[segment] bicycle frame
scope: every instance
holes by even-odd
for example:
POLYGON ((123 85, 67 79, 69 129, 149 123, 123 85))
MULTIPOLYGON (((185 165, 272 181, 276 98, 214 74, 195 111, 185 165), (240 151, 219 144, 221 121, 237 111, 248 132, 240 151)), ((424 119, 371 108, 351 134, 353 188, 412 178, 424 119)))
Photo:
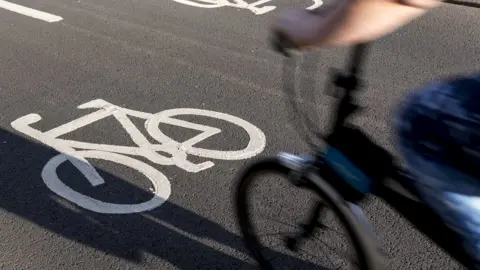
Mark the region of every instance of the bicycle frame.
MULTIPOLYGON (((461 239, 454 231, 445 225, 438 215, 422 202, 418 193, 412 184, 414 180, 408 173, 395 164, 393 158, 390 158, 388 152, 361 134, 354 132, 361 132, 357 129, 351 134, 355 137, 350 139, 356 140, 361 137, 362 144, 367 144, 366 148, 373 149, 379 153, 379 160, 388 159, 374 170, 383 170, 375 180, 358 169, 358 160, 353 162, 340 146, 346 142, 345 138, 346 119, 357 110, 358 106, 354 102, 353 93, 358 91, 360 68, 363 61, 367 45, 361 44, 354 47, 347 74, 336 73, 333 78, 333 84, 343 90, 336 106, 334 119, 331 124, 331 132, 326 136, 320 135, 327 145, 326 151, 319 151, 315 145, 311 143, 315 150, 312 163, 317 167, 319 175, 337 191, 346 201, 355 203, 361 200, 369 193, 380 197, 404 217, 419 230, 458 261, 470 269, 473 265, 473 261, 462 246, 461 239)), ((290 60, 290 56, 285 50, 286 41, 278 36, 277 43, 274 44, 276 49, 290 60)), ((293 88, 286 82, 292 77, 285 73, 285 89, 293 88)), ((307 173, 308 167, 304 163, 302 168, 298 167, 301 173, 307 173)), ((279 157, 285 160, 290 158, 283 155, 279 157)), ((297 111, 296 105, 292 99, 292 104, 297 111)), ((351 152, 356 150, 346 150, 351 152)), ((310 220, 315 220, 311 216, 310 220)))

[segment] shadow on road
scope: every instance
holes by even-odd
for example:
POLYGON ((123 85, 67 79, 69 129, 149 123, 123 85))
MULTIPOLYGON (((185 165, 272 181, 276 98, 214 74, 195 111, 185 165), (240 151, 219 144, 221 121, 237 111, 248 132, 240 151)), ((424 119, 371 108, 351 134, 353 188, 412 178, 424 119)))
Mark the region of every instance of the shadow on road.
MULTIPOLYGON (((229 232, 218 224, 202 217, 169 201, 154 210, 137 214, 115 215, 106 215, 89 211, 71 204, 48 189, 41 178, 41 172, 46 162, 58 153, 49 147, 33 142, 8 131, 0 129, 0 172, 2 189, 0 197, 0 207, 48 230, 66 238, 112 255, 138 263, 142 263, 142 253, 149 253, 162 259, 181 269, 254 269, 256 265, 238 257, 248 254, 239 235, 229 232)), ((151 198, 152 194, 146 190, 98 168, 98 171, 107 183, 115 183, 119 191, 128 191, 128 199, 137 198, 151 198)), ((82 176, 68 161, 56 170, 61 180, 65 179, 65 183, 77 191, 83 187, 75 187, 75 178, 82 176)), ((298 260, 298 269, 319 268, 298 260)), ((172 190, 176 189, 172 182, 172 190)), ((286 258, 290 261, 298 259, 286 258)), ((85 177, 81 181, 86 182, 85 177)))

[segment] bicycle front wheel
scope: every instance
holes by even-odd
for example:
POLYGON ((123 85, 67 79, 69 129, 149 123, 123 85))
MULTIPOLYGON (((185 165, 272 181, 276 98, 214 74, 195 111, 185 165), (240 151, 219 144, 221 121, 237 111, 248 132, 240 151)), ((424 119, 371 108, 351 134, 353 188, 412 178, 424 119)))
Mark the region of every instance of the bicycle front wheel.
POLYGON ((322 187, 306 178, 306 182, 312 184, 307 188, 300 188, 294 185, 288 180, 291 170, 281 163, 278 158, 269 158, 253 164, 242 173, 236 188, 236 196, 235 201, 237 220, 246 245, 253 256, 262 269, 368 269, 365 254, 361 247, 358 235, 351 224, 328 193, 322 187), (257 189, 265 177, 269 180, 274 180, 261 188, 257 189), (260 232, 261 229, 273 230, 273 232, 265 233, 260 232), (256 218, 260 219, 259 225, 255 222, 256 218), (255 194, 260 196, 255 200, 255 194), (273 243, 273 247, 266 246, 273 243))

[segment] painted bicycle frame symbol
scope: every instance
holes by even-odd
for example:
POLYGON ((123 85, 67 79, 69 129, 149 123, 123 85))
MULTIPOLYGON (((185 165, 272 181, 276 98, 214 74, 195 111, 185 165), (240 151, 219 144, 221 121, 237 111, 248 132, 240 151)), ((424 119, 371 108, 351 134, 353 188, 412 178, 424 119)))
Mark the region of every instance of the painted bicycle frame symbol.
POLYGON ((14 129, 31 137, 55 149, 61 153, 48 161, 42 171, 42 179, 49 189, 58 195, 86 209, 96 212, 110 214, 121 214, 141 212, 153 209, 161 205, 169 198, 171 191, 170 182, 165 175, 153 167, 130 156, 142 156, 154 164, 165 165, 174 165, 188 172, 194 173, 208 169, 214 165, 213 161, 208 161, 196 164, 187 160, 188 154, 210 159, 225 160, 238 160, 250 158, 262 152, 265 146, 266 141, 264 133, 259 129, 250 123, 237 117, 223 113, 207 110, 184 108, 167 110, 154 114, 122 108, 101 99, 97 99, 78 106, 79 109, 96 109, 98 110, 45 132, 34 129, 30 125, 41 120, 41 116, 37 114, 29 114, 19 118, 10 124, 14 129), (92 186, 98 186, 104 184, 104 180, 87 158, 102 159, 121 164, 135 169, 147 177, 153 185, 154 195, 149 201, 138 204, 116 204, 100 201, 80 193, 65 185, 58 176, 56 170, 62 163, 69 161, 82 173, 92 186), (198 143, 222 131, 217 128, 173 118, 180 115, 196 115, 214 118, 226 121, 238 126, 247 132, 250 139, 248 144, 243 150, 231 151, 214 150, 194 147, 198 143), (92 143, 63 139, 59 137, 100 120, 112 115, 121 125, 129 135, 136 146, 126 146, 92 143), (164 134, 159 128, 160 123, 167 124, 200 131, 201 133, 183 142, 178 142, 164 134), (129 116, 145 120, 144 125, 149 135, 159 143, 151 143, 130 120, 129 116), (164 156, 158 152, 168 153, 170 157, 164 156))
MULTIPOLYGON (((268 6, 258 7, 264 4, 273 1, 271 0, 260 0, 250 4, 242 0, 174 0, 175 2, 191 6, 202 8, 210 8, 231 7, 244 9, 248 9, 257 15, 261 15, 269 12, 277 8, 274 6, 268 6)), ((306 9, 311 10, 319 7, 323 4, 322 0, 313 0, 313 4, 306 9)))

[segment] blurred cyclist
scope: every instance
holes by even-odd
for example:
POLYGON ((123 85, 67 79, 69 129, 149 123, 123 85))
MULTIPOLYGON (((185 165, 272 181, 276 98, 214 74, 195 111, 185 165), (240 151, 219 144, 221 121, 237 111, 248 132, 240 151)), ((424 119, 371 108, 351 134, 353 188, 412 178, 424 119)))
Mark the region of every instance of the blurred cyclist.
MULTIPOLYGON (((425 202, 444 219, 444 222, 460 234, 463 238, 466 249, 480 266, 480 71, 476 74, 447 80, 433 82, 411 95, 399 115, 397 128, 401 151, 415 179, 415 184, 425 202)), ((345 46, 372 41, 389 34, 441 4, 438 0, 330 0, 318 11, 313 12, 300 9, 292 9, 284 12, 274 25, 273 30, 283 33, 300 50, 308 50, 323 47, 345 46)))

